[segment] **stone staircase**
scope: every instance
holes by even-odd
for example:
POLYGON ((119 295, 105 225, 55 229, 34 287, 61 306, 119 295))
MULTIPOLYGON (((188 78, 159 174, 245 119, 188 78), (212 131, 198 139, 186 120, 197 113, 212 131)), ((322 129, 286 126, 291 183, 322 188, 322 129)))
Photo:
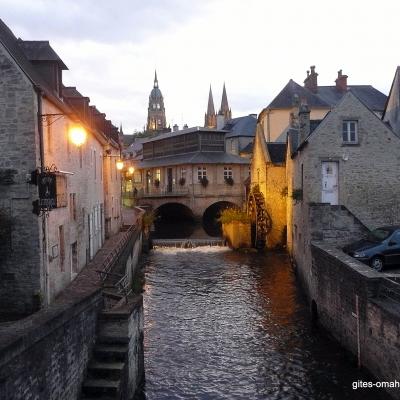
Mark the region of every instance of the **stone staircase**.
POLYGON ((128 355, 129 337, 119 336, 118 332, 105 332, 108 321, 114 319, 114 315, 103 312, 99 319, 99 333, 96 339, 93 354, 88 366, 87 374, 82 386, 81 400, 118 400, 123 398, 121 391, 128 360, 128 355))

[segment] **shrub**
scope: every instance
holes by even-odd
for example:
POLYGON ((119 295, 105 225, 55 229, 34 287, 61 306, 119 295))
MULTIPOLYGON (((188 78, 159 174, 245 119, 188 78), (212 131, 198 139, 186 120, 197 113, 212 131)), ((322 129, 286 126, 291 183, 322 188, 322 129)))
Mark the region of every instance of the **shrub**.
POLYGON ((155 179, 154 181, 154 185, 155 187, 159 187, 160 183, 160 180, 159 179, 155 179))
POLYGON ((154 221, 156 217, 156 215, 154 211, 146 211, 143 216, 142 219, 142 223, 144 228, 150 228, 154 221))
POLYGON ((235 208, 227 208, 222 211, 220 216, 218 219, 219 222, 223 224, 227 224, 233 222, 249 223, 250 221, 250 217, 243 211, 239 209, 235 208))

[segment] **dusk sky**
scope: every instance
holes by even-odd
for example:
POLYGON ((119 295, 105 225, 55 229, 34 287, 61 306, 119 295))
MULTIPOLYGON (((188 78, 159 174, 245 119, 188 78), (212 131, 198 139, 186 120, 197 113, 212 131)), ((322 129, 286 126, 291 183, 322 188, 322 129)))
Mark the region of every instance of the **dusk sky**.
POLYGON ((370 84, 387 94, 390 88, 396 66, 400 64, 398 24, 400 12, 400 0, 364 1, 303 1, 281 0, 275 2, 264 0, 204 0, 200 1, 178 0, 79 0, 0 0, 0 18, 9 26, 16 36, 28 40, 49 40, 51 45, 70 69, 64 73, 64 83, 69 86, 75 86, 118 126, 122 123, 125 133, 141 130, 146 123, 148 100, 156 68, 166 107, 167 123, 192 126, 203 125, 210 83, 213 89, 215 108, 219 108, 223 83, 225 82, 233 117, 260 112, 291 78, 302 84, 310 65, 316 65, 320 85, 333 85, 339 69, 349 76, 348 84, 370 84))

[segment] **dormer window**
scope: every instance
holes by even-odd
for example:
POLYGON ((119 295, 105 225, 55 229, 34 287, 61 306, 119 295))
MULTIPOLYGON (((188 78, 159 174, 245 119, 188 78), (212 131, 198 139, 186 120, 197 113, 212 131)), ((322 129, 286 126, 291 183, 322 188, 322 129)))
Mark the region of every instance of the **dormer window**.
POLYGON ((342 133, 343 143, 346 144, 357 144, 358 142, 358 121, 354 120, 344 120, 342 124, 342 133))

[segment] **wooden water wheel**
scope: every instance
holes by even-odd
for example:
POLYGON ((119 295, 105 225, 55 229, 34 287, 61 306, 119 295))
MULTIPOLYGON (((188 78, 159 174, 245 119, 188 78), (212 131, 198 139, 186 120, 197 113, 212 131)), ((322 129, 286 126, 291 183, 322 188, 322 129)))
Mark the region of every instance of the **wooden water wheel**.
POLYGON ((267 239, 267 234, 271 227, 271 220, 269 214, 267 213, 263 194, 260 192, 258 184, 251 189, 248 199, 248 215, 250 216, 252 228, 252 243, 255 248, 260 249, 265 248, 267 239))

